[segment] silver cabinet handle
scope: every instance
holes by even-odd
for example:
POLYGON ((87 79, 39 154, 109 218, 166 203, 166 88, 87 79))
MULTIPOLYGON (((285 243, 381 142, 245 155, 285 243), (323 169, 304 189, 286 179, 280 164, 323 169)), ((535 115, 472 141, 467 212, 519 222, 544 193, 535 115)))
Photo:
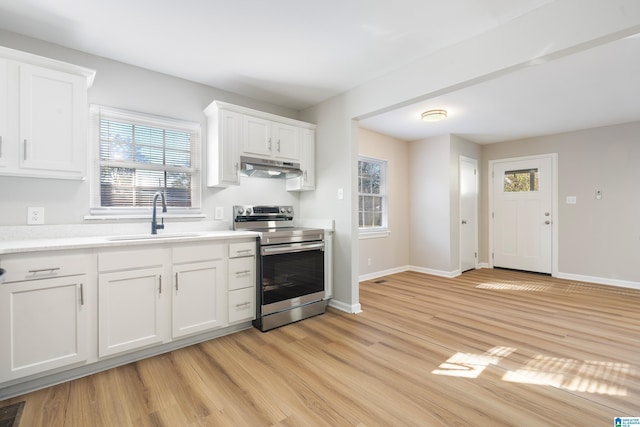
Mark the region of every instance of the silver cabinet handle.
POLYGON ((80 286, 80 305, 83 306, 84 306, 84 298, 83 283, 81 283, 80 286))
POLYGON ((27 139, 24 139, 23 144, 23 160, 27 161, 27 139))
POLYGON ((175 274, 175 287, 177 293, 179 289, 179 274, 177 271, 175 274))
POLYGON ((234 273, 237 275, 243 275, 251 273, 251 270, 242 270, 244 271, 238 271, 234 273))
POLYGON ((277 151, 280 152, 281 150, 281 143, 280 138, 277 143, 277 151))
POLYGON ((271 151, 272 149, 272 140, 270 137, 268 140, 268 150, 271 151))
POLYGON ((240 303, 235 305, 236 308, 241 308, 246 306, 250 306, 251 304, 251 302, 243 302, 245 303, 240 303))
POLYGON ((40 269, 28 270, 28 273, 33 273, 33 274, 37 273, 46 272, 52 272, 60 270, 60 267, 54 267, 50 268, 44 268, 40 269))
POLYGON ((239 165, 238 162, 235 162, 234 167, 235 172, 233 173, 237 174, 239 169, 239 165))
POLYGON ((163 293, 162 292, 162 275, 159 275, 159 294, 163 293))

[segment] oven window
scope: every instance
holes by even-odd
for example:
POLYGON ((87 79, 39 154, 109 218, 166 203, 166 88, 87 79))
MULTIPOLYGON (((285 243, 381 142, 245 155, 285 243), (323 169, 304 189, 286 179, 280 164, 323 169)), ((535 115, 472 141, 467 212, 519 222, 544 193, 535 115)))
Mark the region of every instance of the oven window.
POLYGON ((324 291, 324 252, 320 250, 307 251, 263 256, 262 277, 262 304, 264 305, 287 300, 309 294, 324 291))

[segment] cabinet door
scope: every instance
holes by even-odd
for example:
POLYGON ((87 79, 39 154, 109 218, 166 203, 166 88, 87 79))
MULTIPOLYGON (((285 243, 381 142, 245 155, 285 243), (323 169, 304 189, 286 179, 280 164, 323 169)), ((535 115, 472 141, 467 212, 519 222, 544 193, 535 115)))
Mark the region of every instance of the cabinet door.
POLYGON ((7 60, 0 58, 0 170, 7 166, 7 160, 9 136, 9 120, 8 116, 9 112, 9 90, 8 81, 9 73, 7 60))
POLYGON ((172 306, 173 314, 173 337, 175 338, 220 327, 225 325, 224 298, 225 294, 223 264, 223 260, 173 266, 174 277, 172 306))
POLYGON ((67 178, 84 178, 86 167, 86 147, 87 143, 86 124, 86 80, 82 77, 31 65, 20 64, 20 169, 29 170, 36 175, 43 175, 67 178))
POLYGON ((294 126, 280 123, 273 123, 271 136, 272 144, 271 152, 274 158, 285 160, 300 161, 300 149, 299 128, 294 126))
POLYGON ((289 191, 306 191, 315 190, 315 131, 311 129, 300 129, 300 144, 301 148, 300 159, 300 167, 303 172, 301 176, 294 178, 287 179, 286 188, 289 191))
POLYGON ((87 334, 87 326, 89 322, 88 309, 84 306, 86 275, 77 276, 1 284, 0 289, 0 372, 0 382, 6 381, 85 361, 88 357, 87 334))
POLYGON ((224 110, 220 112, 220 131, 219 150, 221 163, 219 165, 220 169, 220 179, 223 184, 239 184, 239 170, 240 154, 239 154, 241 143, 242 115, 234 112, 224 110))
POLYGON ((150 268, 99 274, 98 322, 99 338, 99 356, 103 357, 127 351, 162 342, 167 334, 162 329, 163 309, 162 302, 164 297, 170 295, 170 283, 163 284, 162 269, 158 268, 150 268))
POLYGON ((268 120, 245 115, 243 122, 243 141, 242 150, 243 154, 265 156, 271 156, 272 145, 271 136, 271 122, 268 120))

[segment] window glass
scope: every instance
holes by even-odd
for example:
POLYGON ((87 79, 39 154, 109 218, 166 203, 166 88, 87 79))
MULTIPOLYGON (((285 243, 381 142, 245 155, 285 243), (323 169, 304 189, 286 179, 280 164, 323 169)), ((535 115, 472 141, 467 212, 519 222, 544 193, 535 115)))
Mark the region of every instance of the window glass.
POLYGON ((155 192, 164 192, 168 208, 199 208, 199 154, 200 138, 199 125, 141 114, 111 109, 104 107, 92 106, 92 123, 96 130, 98 151, 96 160, 99 170, 96 181, 93 187, 92 208, 101 209, 147 208, 151 206, 155 192))
POLYGON ((387 224, 386 193, 386 161, 370 158, 360 157, 358 165, 359 212, 359 227, 362 229, 377 229, 386 228, 387 224))
POLYGON ((539 190, 539 179, 538 168, 533 169, 505 171, 504 176, 504 192, 533 192, 539 190))

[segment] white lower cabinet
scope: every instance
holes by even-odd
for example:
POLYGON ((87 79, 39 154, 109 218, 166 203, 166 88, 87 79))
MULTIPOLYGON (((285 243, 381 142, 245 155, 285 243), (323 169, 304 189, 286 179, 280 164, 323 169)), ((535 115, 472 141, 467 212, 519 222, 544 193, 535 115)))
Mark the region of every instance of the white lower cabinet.
POLYGON ((99 356, 104 357, 160 343, 165 339, 162 321, 164 317, 163 312, 162 301, 170 291, 166 283, 163 291, 163 277, 161 268, 148 268, 122 272, 101 273, 99 277, 98 311, 99 339, 99 356))
POLYGON ((55 256, 41 257, 14 258, 10 256, 4 258, 1 266, 7 270, 6 281, 0 285, 0 368, 0 383, 83 362, 90 358, 88 328, 91 311, 88 307, 89 295, 92 291, 91 276, 85 273, 85 269, 91 263, 88 257, 81 256, 56 258, 55 256), (69 270, 69 262, 77 260, 74 271, 69 270))
POLYGON ((226 325, 225 283, 223 254, 225 245, 221 244, 203 244, 199 245, 186 245, 173 248, 172 330, 172 337, 176 338, 221 327, 226 325))
POLYGON ((256 316, 256 241, 232 243, 229 246, 228 275, 228 320, 230 324, 243 321, 253 320, 256 316))
POLYGON ((6 272, 0 285, 0 401, 5 390, 33 380, 41 386, 46 376, 54 373, 51 383, 60 381, 66 371, 116 356, 137 358, 136 351, 152 351, 162 345, 169 347, 173 341, 198 342, 198 335, 231 326, 236 330, 255 318, 255 239, 215 240, 102 248, 85 252, 68 250, 2 255, 0 265, 6 272))
POLYGON ((161 248, 154 249, 109 251, 98 255, 98 265, 100 270, 98 280, 98 357, 109 356, 161 343, 169 337, 163 320, 167 317, 166 306, 171 295, 171 283, 164 271, 163 266, 167 260, 166 251, 161 248))

